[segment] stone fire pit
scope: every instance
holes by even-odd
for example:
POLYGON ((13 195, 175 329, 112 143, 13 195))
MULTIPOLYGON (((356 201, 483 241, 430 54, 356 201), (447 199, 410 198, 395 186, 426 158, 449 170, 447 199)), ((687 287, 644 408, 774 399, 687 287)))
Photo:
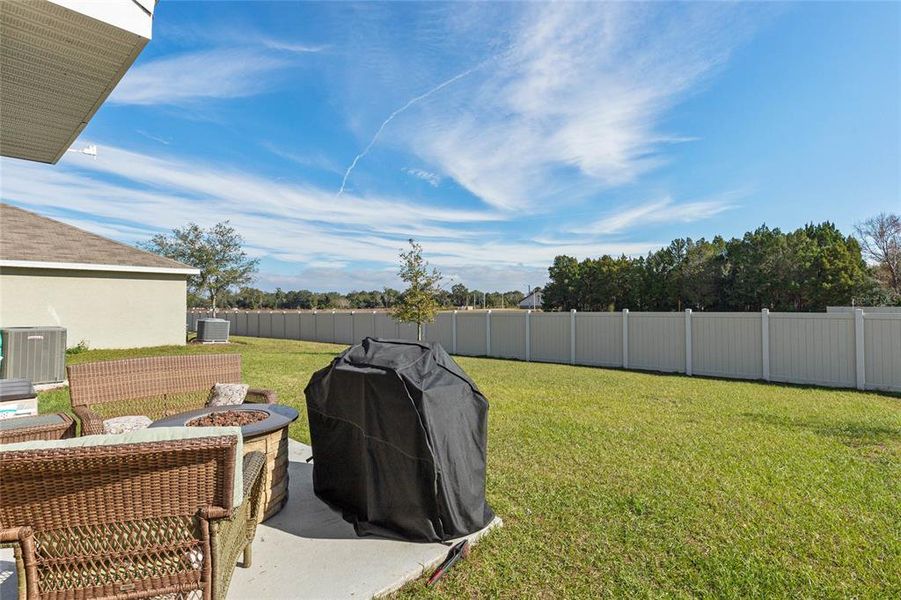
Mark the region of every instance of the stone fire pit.
POLYGON ((279 512, 288 500, 288 427, 298 416, 298 412, 291 407, 279 405, 253 404, 244 404, 233 406, 207 407, 178 414, 155 421, 150 427, 165 427, 213 425, 226 426, 243 422, 240 426, 242 431, 244 453, 259 451, 265 455, 267 463, 263 493, 264 513, 261 520, 266 520, 279 512), (233 413, 264 413, 263 418, 253 414, 242 415, 233 413))

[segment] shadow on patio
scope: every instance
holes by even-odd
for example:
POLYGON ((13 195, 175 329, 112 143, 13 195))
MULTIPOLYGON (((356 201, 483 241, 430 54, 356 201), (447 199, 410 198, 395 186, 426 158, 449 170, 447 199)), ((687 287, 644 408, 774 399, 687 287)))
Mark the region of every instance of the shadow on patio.
MULTIPOLYGON (((253 549, 253 566, 249 569, 236 568, 228 596, 235 599, 316 598, 367 598, 389 593, 430 570, 444 559, 450 547, 439 543, 427 544, 405 542, 372 537, 357 537, 352 526, 313 494, 312 464, 305 462, 311 454, 310 447, 289 439, 289 501, 282 511, 258 527, 253 549)), ((471 536, 472 541, 502 522, 496 519, 489 527, 471 536)))

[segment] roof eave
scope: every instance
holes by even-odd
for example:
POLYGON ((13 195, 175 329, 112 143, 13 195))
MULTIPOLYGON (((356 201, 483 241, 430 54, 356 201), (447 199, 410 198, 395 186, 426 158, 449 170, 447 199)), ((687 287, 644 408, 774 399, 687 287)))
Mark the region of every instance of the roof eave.
POLYGON ((0 260, 0 268, 27 268, 36 269, 90 271, 113 272, 159 274, 183 275, 188 276, 201 274, 199 269, 188 267, 160 267, 129 265, 121 265, 86 263, 33 261, 25 260, 0 260))

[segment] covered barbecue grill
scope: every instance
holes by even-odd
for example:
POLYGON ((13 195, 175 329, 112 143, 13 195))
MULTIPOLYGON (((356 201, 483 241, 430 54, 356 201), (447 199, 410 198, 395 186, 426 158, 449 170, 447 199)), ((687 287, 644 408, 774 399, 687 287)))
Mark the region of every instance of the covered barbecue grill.
POLYGON ((367 338, 338 356, 330 365, 314 374, 305 390, 314 460, 313 478, 315 495, 343 513, 344 518, 354 524, 357 535, 375 535, 424 542, 444 541, 479 531, 495 518, 485 498, 488 402, 476 386, 439 344, 367 338))

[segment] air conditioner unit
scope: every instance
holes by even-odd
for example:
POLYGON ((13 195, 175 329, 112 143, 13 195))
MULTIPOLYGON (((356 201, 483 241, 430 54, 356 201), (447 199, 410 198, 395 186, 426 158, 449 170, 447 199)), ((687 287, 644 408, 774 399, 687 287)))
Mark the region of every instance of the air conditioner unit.
POLYGON ((61 382, 65 380, 66 336, 66 329, 62 327, 51 327, 12 327, 0 329, 0 337, 3 359, 0 363, 0 378, 7 379, 17 378, 26 379, 36 384, 61 382))
POLYGON ((228 342, 230 322, 223 319, 198 319, 196 327, 197 331, 197 341, 202 342, 228 342))

